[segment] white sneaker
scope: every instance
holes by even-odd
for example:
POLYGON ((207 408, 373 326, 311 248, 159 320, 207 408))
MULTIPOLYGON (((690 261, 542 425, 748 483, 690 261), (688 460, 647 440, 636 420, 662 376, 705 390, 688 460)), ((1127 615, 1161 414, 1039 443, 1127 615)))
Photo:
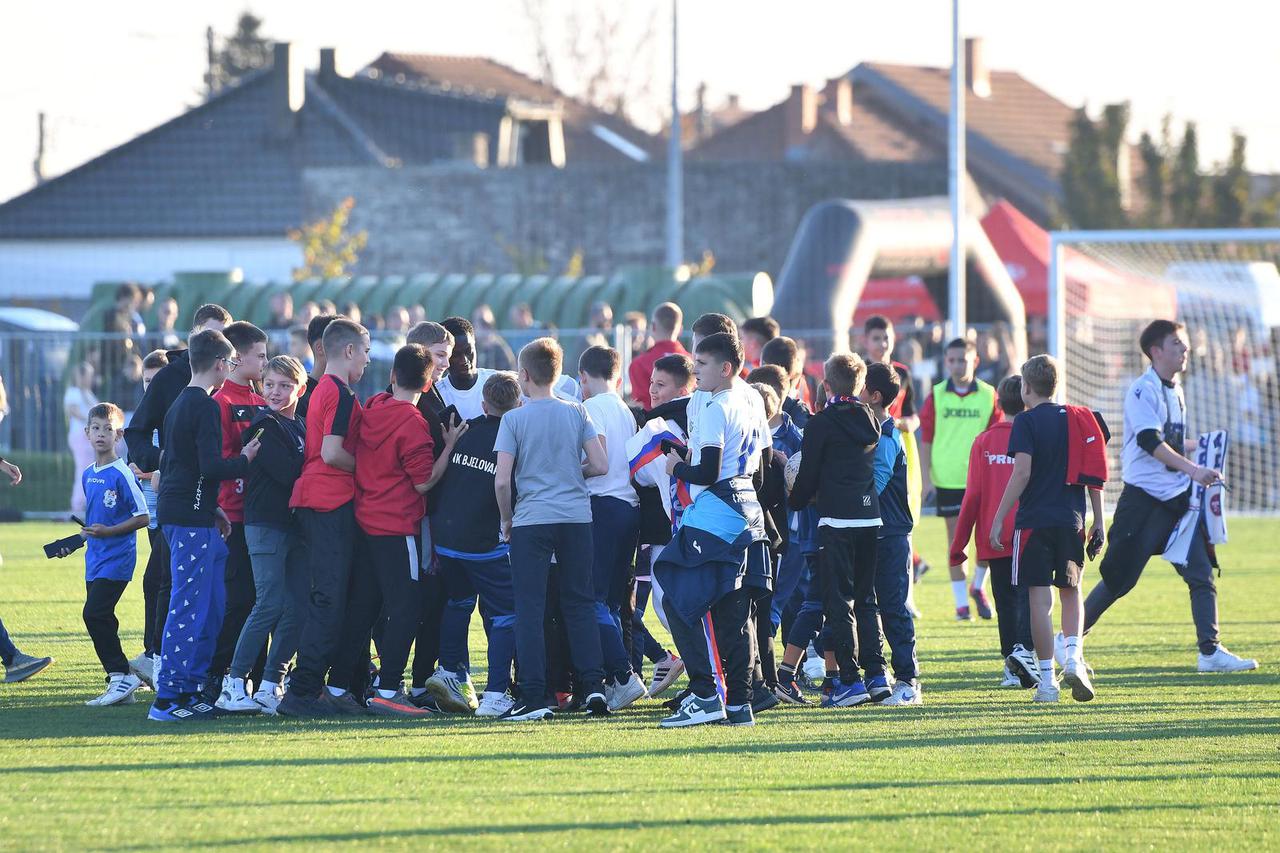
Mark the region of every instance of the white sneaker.
POLYGON ((803 665, 803 671, 813 683, 820 683, 825 678, 826 672, 825 661, 823 657, 817 654, 811 642, 808 647, 806 658, 803 665))
POLYGON ((138 678, 149 688, 154 689, 154 661, 152 657, 142 653, 136 657, 129 661, 130 670, 133 675, 138 678))
POLYGON ((229 712, 238 713, 257 713, 261 712, 261 707, 246 690, 246 680, 229 676, 223 677, 223 688, 215 704, 218 709, 229 712))
POLYGON ((1198 659, 1198 671, 1202 673, 1216 672, 1214 673, 1248 671, 1258 669, 1258 662, 1254 659, 1244 659, 1232 653, 1220 645, 1212 655, 1199 654, 1198 659))
POLYGON ((922 691, 917 681, 895 681, 892 692, 889 698, 883 701, 881 705, 893 706, 922 705, 922 691))
POLYGON ((1062 681, 1071 687, 1073 700, 1080 702, 1086 702, 1092 700, 1096 695, 1085 667, 1082 662, 1071 659, 1063 669, 1062 681))
POLYGON ((473 714, 477 709, 479 704, 474 687, 467 672, 454 673, 438 667, 435 672, 426 682, 425 687, 443 711, 462 714, 473 714))
POLYGON ((627 682, 613 686, 608 690, 607 703, 609 712, 618 711, 630 705, 639 699, 645 697, 647 692, 643 682, 638 675, 633 672, 627 682))
POLYGON ((475 714, 478 717, 498 717, 514 707, 515 702, 507 693, 491 692, 485 691, 482 696, 475 714))
POLYGON ((106 690, 99 696, 85 702, 86 706, 97 707, 125 704, 132 704, 135 700, 133 695, 142 685, 142 681, 130 673, 113 673, 108 677, 106 690))
POLYGON ((1021 687, 1021 681, 1017 675, 1013 672, 1008 664, 1005 664, 1003 670, 1003 678, 1000 685, 1002 687, 1021 687))
POLYGON ((656 698, 671 687, 685 670, 685 665, 681 658, 672 653, 668 652, 665 658, 654 665, 653 677, 647 692, 648 697, 656 698))
POLYGON ((1044 703, 1055 703, 1059 701, 1060 692, 1058 686, 1052 683, 1047 683, 1042 679, 1040 683, 1037 687, 1033 698, 1035 702, 1044 703))
POLYGON ((264 682, 253 695, 252 700, 258 707, 260 713, 273 716, 277 715, 277 709, 283 697, 283 693, 277 685, 271 685, 264 682))

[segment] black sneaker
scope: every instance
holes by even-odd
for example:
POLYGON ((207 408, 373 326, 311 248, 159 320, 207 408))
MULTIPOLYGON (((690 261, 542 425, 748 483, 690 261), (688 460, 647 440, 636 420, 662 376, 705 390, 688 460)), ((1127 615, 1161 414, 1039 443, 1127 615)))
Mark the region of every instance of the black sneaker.
POLYGON ((726 716, 720 723, 732 726, 755 726, 755 721, 751 706, 746 704, 736 706, 726 706, 726 716))
POLYGON ((755 686, 752 691, 751 700, 751 710, 754 714, 758 714, 764 711, 772 708, 778 705, 781 701, 769 687, 762 683, 755 686))
POLYGON ((554 717, 555 711, 542 703, 528 703, 521 701, 497 719, 514 722, 546 720, 554 717))
POLYGON ((691 691, 687 687, 682 690, 673 698, 662 703, 663 707, 674 713, 679 712, 685 698, 690 695, 691 691))
POLYGON ((318 695, 313 697, 304 697, 294 690, 288 690, 277 708, 277 713, 281 716, 309 719, 314 718, 321 718, 330 716, 329 712, 319 704, 318 695))
POLYGON ((349 691, 345 691, 339 696, 334 696, 327 688, 322 690, 316 703, 332 716, 364 716, 368 714, 368 709, 349 691))
POLYGON ((195 720, 207 720, 222 716, 223 712, 212 703, 206 701, 203 692, 199 693, 184 694, 179 697, 179 703, 192 712, 195 720))
POLYGON ((593 692, 587 696, 584 706, 588 717, 599 718, 610 716, 610 713, 605 695, 601 692, 593 692))
POLYGON ((409 695, 409 702, 419 708, 437 713, 442 712, 435 698, 428 692, 425 691, 418 695, 409 695))
POLYGON ((778 685, 774 688, 774 692, 779 700, 788 704, 797 705, 807 705, 812 704, 810 700, 804 696, 802 691, 794 680, 787 682, 780 681, 778 685))
POLYGON ((211 674, 196 695, 197 700, 214 707, 221 693, 222 683, 222 677, 214 678, 211 674))

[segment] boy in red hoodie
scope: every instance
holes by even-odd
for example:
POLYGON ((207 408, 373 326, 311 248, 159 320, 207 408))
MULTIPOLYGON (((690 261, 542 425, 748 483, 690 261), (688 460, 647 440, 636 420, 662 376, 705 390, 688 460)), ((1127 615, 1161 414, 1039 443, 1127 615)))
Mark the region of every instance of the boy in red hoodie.
MULTIPOLYGON (((256 592, 244 526, 245 477, 221 482, 217 504, 226 516, 232 530, 226 540, 228 555, 225 572, 226 609, 209 671, 203 686, 204 701, 222 708, 236 698, 227 671, 232 661, 239 636, 256 600, 256 592)), ((230 460, 239 455, 243 446, 242 435, 259 412, 266 408, 265 400, 254 388, 254 383, 262 380, 267 360, 267 334, 247 321, 237 321, 225 326, 223 333, 235 348, 238 360, 219 389, 211 396, 221 411, 222 455, 230 460)), ((255 666, 254 682, 261 681, 261 670, 255 666)))
POLYGON ((1011 555, 1015 506, 1004 520, 1003 550, 995 550, 990 546, 989 535, 996 511, 1013 471, 1013 458, 1007 454, 1013 418, 1024 410, 1021 375, 1013 375, 1004 379, 997 388, 997 401, 1005 417, 978 436, 971 449, 965 490, 949 555, 950 565, 957 566, 965 563, 969 539, 976 529, 977 560, 989 562, 1002 655, 1005 662, 1003 686, 1035 687, 1040 679, 1032 644, 1027 585, 1013 585, 1011 555))
POLYGON ((422 561, 420 533, 434 457, 430 428, 416 406, 432 369, 432 359, 425 347, 408 343, 396 352, 391 373, 392 390, 374 395, 366 402, 355 450, 355 515, 361 538, 362 569, 354 573, 342 641, 329 683, 360 696, 365 679, 370 639, 376 621, 382 620, 379 642, 380 670, 368 707, 375 714, 405 717, 424 717, 433 713, 412 703, 401 688, 402 677, 419 624, 422 607, 422 561))

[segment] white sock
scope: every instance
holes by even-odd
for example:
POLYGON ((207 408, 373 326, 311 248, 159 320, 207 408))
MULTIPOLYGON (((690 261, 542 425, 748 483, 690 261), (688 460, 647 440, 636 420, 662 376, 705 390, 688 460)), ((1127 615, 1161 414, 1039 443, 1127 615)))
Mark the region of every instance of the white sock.
POLYGON ((953 591, 953 595, 957 608, 968 608, 968 592, 965 580, 953 580, 951 584, 953 591))
POLYGON ((427 689, 424 687, 420 687, 412 686, 410 690, 410 695, 415 697, 420 696, 426 693, 427 689))
POLYGON ((1053 684, 1053 659, 1052 657, 1045 661, 1041 661, 1041 684, 1053 684))
POLYGON ((1066 654, 1067 659, 1082 662, 1082 637, 1069 636, 1065 638, 1066 654))
POLYGON ((988 571, 988 567, 980 565, 975 566, 971 588, 977 590, 983 589, 988 571))
POLYGON ((386 699, 391 699, 396 695, 396 691, 379 688, 378 687, 377 692, 380 697, 386 699))
POLYGON ((1039 668, 1041 679, 1041 683, 1047 685, 1053 683, 1054 675, 1054 661, 1051 657, 1049 660, 1039 660, 1039 668))
POLYGON ((336 688, 332 686, 327 686, 326 688, 330 694, 335 697, 341 697, 346 691, 340 688, 336 688))

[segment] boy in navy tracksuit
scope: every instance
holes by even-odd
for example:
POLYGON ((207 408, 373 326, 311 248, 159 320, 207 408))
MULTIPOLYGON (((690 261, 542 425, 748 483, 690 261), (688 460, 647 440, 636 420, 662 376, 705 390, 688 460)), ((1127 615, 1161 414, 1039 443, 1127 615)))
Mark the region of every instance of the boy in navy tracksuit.
POLYGON ((790 496, 791 507, 801 510, 816 498, 819 521, 818 575, 822 590, 823 608, 838 669, 831 695, 822 701, 827 707, 843 707, 887 699, 891 694, 884 672, 875 590, 876 538, 881 522, 872 466, 881 431, 870 409, 856 399, 865 378, 865 364, 855 355, 835 354, 824 365, 824 386, 829 394, 827 406, 806 425, 800 466, 790 496))
POLYGON ((231 527, 216 505, 221 480, 243 478, 260 445, 256 440, 247 443, 239 456, 229 459, 222 457, 221 412, 210 396, 238 363, 233 347, 220 331, 207 330, 192 335, 189 342, 190 384, 182 390, 164 417, 157 512, 171 555, 172 589, 165 632, 161 640, 161 673, 156 682, 157 698, 148 714, 150 720, 172 722, 213 715, 214 707, 198 698, 199 680, 208 673, 225 606, 224 570, 228 552, 224 539, 231 527))
POLYGON ((883 363, 874 363, 868 366, 865 388, 859 398, 869 406, 882 428, 875 456, 874 475, 882 523, 878 533, 875 590, 884 634, 892 653, 892 663, 896 682, 891 696, 884 701, 889 705, 921 704, 914 621, 908 607, 912 566, 911 536, 914 524, 908 500, 906 459, 901 436, 887 408, 898 396, 900 389, 899 375, 895 369, 883 363))
POLYGON ((484 415, 468 422, 468 427, 453 447, 446 472, 436 489, 437 510, 430 517, 432 537, 446 599, 440 626, 440 669, 426 683, 442 708, 470 714, 473 709, 466 700, 468 650, 467 639, 471 614, 478 600, 489 621, 487 685, 474 712, 477 716, 496 717, 506 713, 515 702, 508 694, 515 651, 514 592, 508 544, 500 539, 500 516, 494 488, 497 454, 494 449, 502 416, 520 405, 521 389, 512 373, 500 372, 488 377, 482 389, 484 415))

